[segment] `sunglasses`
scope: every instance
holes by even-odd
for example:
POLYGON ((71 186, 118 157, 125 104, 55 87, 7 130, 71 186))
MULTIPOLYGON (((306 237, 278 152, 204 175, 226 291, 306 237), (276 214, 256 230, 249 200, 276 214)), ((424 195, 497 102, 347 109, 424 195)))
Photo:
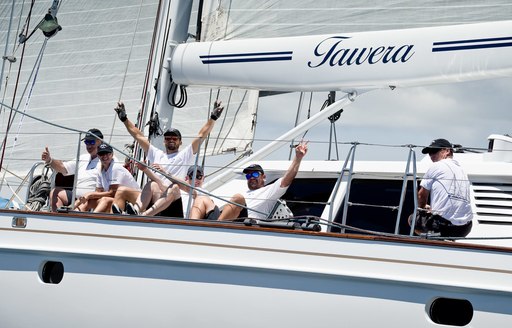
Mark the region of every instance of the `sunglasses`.
POLYGON ((87 145, 94 145, 96 144, 96 140, 84 140, 84 143, 87 145))
POLYGON ((180 140, 180 138, 176 136, 167 136, 163 138, 167 141, 176 141, 180 140))
MULTIPOLYGON (((201 174, 196 174, 196 179, 199 180, 203 178, 203 175, 201 174)), ((190 179, 191 180, 193 179, 193 175, 188 175, 188 176, 190 179)))
POLYGON ((246 179, 248 180, 252 178, 258 178, 261 174, 260 172, 256 171, 251 173, 246 174, 246 179))

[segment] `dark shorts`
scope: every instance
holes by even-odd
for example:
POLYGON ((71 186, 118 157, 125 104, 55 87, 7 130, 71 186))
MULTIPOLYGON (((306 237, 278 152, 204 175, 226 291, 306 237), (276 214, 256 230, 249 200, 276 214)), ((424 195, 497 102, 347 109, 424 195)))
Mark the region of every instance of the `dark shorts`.
POLYGON ((439 215, 426 212, 422 211, 418 211, 415 224, 415 231, 421 233, 433 232, 438 233, 443 237, 464 237, 468 235, 471 230, 472 226, 472 222, 471 221, 464 225, 454 225, 448 220, 439 215))
POLYGON ((220 211, 218 207, 219 206, 215 206, 213 210, 212 210, 207 213, 206 214, 204 218, 206 220, 216 220, 218 219, 220 215, 220 211))
POLYGON ((67 189, 65 190, 68 202, 67 204, 64 204, 65 206, 70 205, 72 198, 72 190, 67 190, 67 189))
MULTIPOLYGON (((182 199, 180 198, 171 203, 166 209, 155 215, 157 216, 161 216, 179 218, 183 218, 184 216, 182 203, 182 199)), ((149 205, 148 208, 152 206, 152 204, 149 205)))

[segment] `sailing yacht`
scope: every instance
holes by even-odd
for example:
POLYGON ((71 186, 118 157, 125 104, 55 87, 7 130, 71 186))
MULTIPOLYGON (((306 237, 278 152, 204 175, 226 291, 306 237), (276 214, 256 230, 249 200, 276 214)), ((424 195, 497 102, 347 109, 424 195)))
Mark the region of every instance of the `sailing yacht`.
MULTIPOLYGON (((325 160, 305 159, 296 179, 283 197, 294 216, 280 219, 223 222, 76 212, 68 209, 58 212, 0 209, 0 327, 136 327, 201 327, 207 325, 229 327, 325 327, 344 326, 443 327, 447 326, 504 327, 512 323, 512 216, 510 210, 512 136, 489 133, 485 149, 459 146, 455 155, 469 176, 475 227, 467 238, 448 239, 428 234, 414 237, 406 218, 415 211, 416 185, 431 164, 428 158, 416 160, 418 145, 408 144, 399 147, 405 156, 395 161, 367 161, 356 158, 361 148, 378 146, 359 142, 343 142, 345 158, 325 160)), ((105 141, 122 153, 126 138, 113 113, 115 101, 128 98, 127 107, 157 146, 161 140, 157 130, 177 125, 185 137, 195 134, 193 121, 205 122, 210 102, 218 97, 226 102, 225 121, 218 123, 202 153, 209 155, 232 153, 242 158, 211 174, 206 187, 219 204, 246 184, 240 169, 256 161, 264 167, 268 183, 283 175, 290 161, 269 159, 275 151, 294 143, 316 126, 336 121, 335 117, 377 91, 512 76, 509 14, 511 6, 504 2, 478 4, 479 11, 493 13, 491 22, 471 21, 471 15, 461 15, 459 22, 450 21, 448 15, 422 26, 391 26, 374 33, 373 16, 359 14, 357 5, 351 9, 366 27, 354 23, 355 30, 323 31, 313 12, 337 11, 326 2, 294 1, 294 11, 281 2, 237 1, 87 1, 53 1, 31 10, 44 18, 49 7, 63 28, 48 38, 36 33, 25 44, 32 45, 33 59, 34 69, 25 71, 18 83, 26 86, 23 96, 1 104, 14 115, 19 131, 28 128, 31 133, 5 134, 4 148, 13 149, 2 170, 26 171, 29 183, 42 167, 37 157, 46 142, 44 135, 51 135, 56 158, 73 159, 68 149, 79 145, 84 131, 94 126, 104 131, 105 141), (285 93, 302 91, 301 109, 310 90, 332 94, 326 106, 262 147, 255 147, 255 134, 261 120, 256 106, 263 93, 285 93), (263 7, 306 22, 288 35, 272 24, 263 7), (78 52, 65 63, 59 37, 71 42, 78 52), (95 43, 113 57, 105 65, 93 58, 100 54, 88 49, 95 43), (189 39, 190 25, 197 21, 208 22, 209 29, 194 31, 196 42, 189 39), (100 34, 73 38, 65 30, 81 33, 84 27, 100 34), (75 80, 57 69, 66 67, 84 74, 75 80), (44 69, 54 55, 58 59, 52 71, 44 69), (158 124, 151 135, 146 122, 151 119, 158 124), (51 88, 52 83, 67 86, 67 92, 51 88), (22 161, 20 150, 34 158, 22 161), (130 85, 137 79, 147 82, 142 86, 130 85), (117 28, 125 22, 132 33, 117 28), (258 34, 248 27, 257 21, 258 34), (103 17, 117 17, 117 25, 103 17), (152 64, 145 70, 147 56, 152 64), (147 33, 155 25, 156 34, 147 33)), ((403 18, 419 10, 431 17, 433 7, 403 7, 395 8, 403 18)), ((462 10, 473 7, 463 1, 450 1, 450 6, 462 10)), ((142 160, 135 144, 129 159, 142 160)), ((21 55, 22 46, 13 52, 21 55)))

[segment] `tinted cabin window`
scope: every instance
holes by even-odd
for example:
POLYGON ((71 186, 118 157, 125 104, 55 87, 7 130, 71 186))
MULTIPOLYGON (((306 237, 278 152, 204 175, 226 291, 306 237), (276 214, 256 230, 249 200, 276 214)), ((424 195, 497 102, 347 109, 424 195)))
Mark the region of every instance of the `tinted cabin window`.
MULTIPOLYGON (((378 180, 354 179, 351 186, 349 202, 359 204, 378 205, 376 206, 365 206, 353 205, 348 207, 347 218, 346 224, 352 226, 364 229, 390 233, 394 233, 398 209, 395 210, 378 206, 394 206, 399 207, 402 187, 402 180, 378 180)), ((413 183, 409 180, 403 209, 400 220, 399 231, 400 234, 409 234, 410 229, 407 220, 408 216, 414 211, 413 196, 413 183)), ((343 202, 334 222, 341 223, 343 214, 343 202)), ((334 227, 333 232, 338 232, 341 230, 334 227)))
POLYGON ((284 196, 281 198, 286 200, 288 206, 292 211, 295 216, 309 215, 316 216, 321 216, 322 213, 328 200, 337 179, 295 179, 288 189, 284 196))

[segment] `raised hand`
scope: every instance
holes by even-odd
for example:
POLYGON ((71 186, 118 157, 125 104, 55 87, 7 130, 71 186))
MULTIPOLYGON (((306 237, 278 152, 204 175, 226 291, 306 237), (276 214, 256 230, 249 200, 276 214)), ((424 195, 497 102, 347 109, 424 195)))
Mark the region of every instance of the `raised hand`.
POLYGON ((211 119, 216 120, 219 118, 222 113, 224 109, 224 107, 220 105, 223 103, 219 100, 216 100, 214 104, 214 108, 211 115, 210 116, 211 119))
POLYGON ((121 122, 125 122, 127 119, 127 117, 125 107, 123 103, 122 102, 118 102, 117 107, 114 108, 114 109, 117 113, 118 116, 121 121, 121 122))
POLYGON ((41 158, 46 164, 50 164, 52 162, 52 158, 51 157, 50 152, 47 146, 46 146, 44 151, 42 153, 41 158))
POLYGON ((301 141, 295 148, 296 153, 296 157, 302 159, 306 154, 308 149, 308 145, 309 141, 304 142, 306 141, 301 140, 301 141))

